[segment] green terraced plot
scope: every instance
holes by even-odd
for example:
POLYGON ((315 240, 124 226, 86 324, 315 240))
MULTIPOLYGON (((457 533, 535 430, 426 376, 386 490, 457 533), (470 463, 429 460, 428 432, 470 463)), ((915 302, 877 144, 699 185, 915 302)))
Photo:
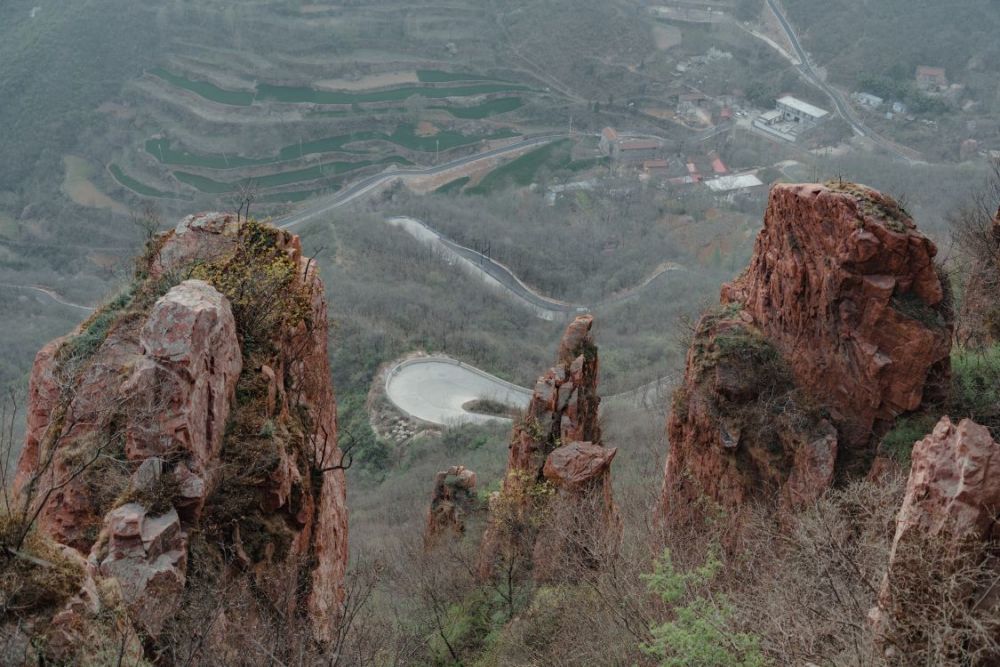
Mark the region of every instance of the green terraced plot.
POLYGON ((552 169, 565 168, 572 163, 570 155, 572 143, 568 138, 546 145, 527 153, 492 171, 483 178, 478 185, 465 190, 465 194, 484 194, 501 189, 509 184, 524 186, 529 185, 535 178, 539 170, 543 167, 552 169))
MULTIPOLYGON (((252 180, 262 189, 280 187, 296 183, 317 180, 345 174, 371 165, 395 163, 400 164, 411 164, 406 160, 398 156, 392 156, 381 161, 339 162, 326 163, 307 168, 253 177, 252 180)), ((222 194, 235 191, 245 179, 234 182, 221 182, 200 175, 182 171, 174 171, 174 176, 179 180, 205 193, 214 194, 222 194)))
POLYGON ((258 99, 286 103, 304 103, 341 105, 401 101, 414 96, 420 96, 432 99, 472 96, 486 94, 528 90, 525 86, 515 84, 493 83, 484 83, 476 85, 444 87, 426 87, 408 86, 368 92, 323 91, 308 87, 277 86, 270 84, 258 84, 258 99))
POLYGON ((507 129, 487 135, 465 135, 457 132, 447 131, 441 131, 431 136, 420 136, 415 133, 415 128, 411 125, 400 125, 392 135, 381 135, 386 140, 411 150, 427 152, 438 150, 448 150, 477 143, 482 141, 509 138, 518 134, 507 129))
POLYGON ((187 199, 178 193, 165 192, 147 185, 125 174, 121 167, 112 163, 108 168, 115 180, 128 189, 138 194, 149 197, 173 199, 187 199))
POLYGON ((257 159, 241 157, 237 155, 215 154, 198 154, 171 147, 168 139, 150 139, 145 144, 145 150, 163 164, 183 166, 190 166, 214 169, 227 169, 270 164, 279 161, 274 158, 263 158, 257 159))
POLYGON ((611 159, 605 156, 603 157, 589 158, 571 161, 559 166, 569 171, 576 172, 585 171, 592 168, 608 164, 611 159))
POLYGON ((521 97, 505 97, 486 102, 479 105, 468 107, 437 106, 432 108, 439 109, 443 109, 453 116, 463 119, 482 119, 496 115, 513 111, 523 106, 524 103, 521 97))
POLYGON ((171 73, 161 68, 155 68, 149 72, 175 86, 190 91, 206 99, 223 104, 234 106, 249 106, 253 103, 255 94, 251 92, 226 90, 207 82, 188 79, 171 73))
POLYGON ((447 72, 440 70, 417 70, 417 78, 422 83, 444 83, 462 81, 502 81, 502 80, 483 76, 476 74, 447 72))
MULTIPOLYGON (((220 170, 274 164, 303 158, 307 156, 332 152, 342 152, 360 154, 365 152, 343 148, 346 144, 365 141, 383 141, 395 144, 409 150, 427 152, 450 149, 475 144, 485 140, 512 138, 516 133, 505 130, 486 135, 466 135, 455 132, 445 131, 432 136, 424 137, 417 135, 412 125, 400 125, 391 135, 378 132, 359 132, 288 145, 281 149, 276 157, 266 158, 247 158, 236 155, 200 154, 172 148, 168 139, 149 139, 145 145, 146 151, 164 164, 176 166, 189 166, 220 170)), ((406 161, 402 158, 397 158, 401 163, 406 161)))

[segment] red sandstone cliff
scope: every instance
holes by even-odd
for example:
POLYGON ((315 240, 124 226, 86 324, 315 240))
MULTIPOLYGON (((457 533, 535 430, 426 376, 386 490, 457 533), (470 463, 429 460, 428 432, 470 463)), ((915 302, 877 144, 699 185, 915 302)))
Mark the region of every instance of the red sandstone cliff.
MULTIPOLYGON (((72 335, 49 344, 38 354, 31 378, 26 439, 14 486, 25 518, 38 514, 30 538, 60 544, 80 569, 86 604, 73 601, 36 610, 18 632, 38 635, 65 653, 51 657, 68 661, 89 648, 86 630, 114 611, 104 597, 85 594, 87 585, 118 589, 127 624, 145 638, 145 652, 156 651, 158 636, 179 631, 181 608, 193 608, 191 595, 248 587, 284 615, 305 618, 314 641, 329 641, 342 597, 347 554, 347 519, 345 483, 337 441, 337 419, 327 357, 327 311, 322 283, 295 236, 256 222, 239 223, 229 215, 191 216, 151 243, 148 254, 138 262, 136 281, 126 294, 99 310, 72 335)), ((262 619, 247 611, 221 607, 204 619, 186 618, 185 623, 211 625, 213 641, 226 646, 228 629, 247 631, 262 619)))
POLYGON ((561 341, 556 365, 538 379, 527 411, 513 429, 503 489, 491 499, 489 524, 482 545, 481 575, 490 576, 497 565, 529 568, 537 580, 552 580, 570 575, 561 568, 578 564, 617 524, 617 513, 611 497, 610 465, 617 451, 603 446, 598 416, 600 401, 597 389, 599 363, 596 346, 590 332, 594 319, 588 315, 577 317, 567 328, 561 341))
POLYGON ((910 216, 891 199, 861 185, 832 183, 825 185, 777 185, 772 189, 767 213, 748 269, 722 291, 722 307, 702 318, 688 354, 684 382, 675 394, 668 427, 670 443, 662 502, 665 514, 682 514, 702 498, 732 509, 751 497, 777 496, 788 507, 816 499, 840 471, 865 472, 878 436, 898 417, 940 399, 948 378, 951 341, 950 297, 933 263, 937 248, 917 230, 910 216))

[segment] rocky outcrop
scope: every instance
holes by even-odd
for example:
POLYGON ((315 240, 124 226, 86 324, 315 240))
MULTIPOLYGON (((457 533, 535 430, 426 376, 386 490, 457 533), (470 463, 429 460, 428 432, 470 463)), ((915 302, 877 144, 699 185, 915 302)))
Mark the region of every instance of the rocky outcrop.
POLYGON ((425 548, 432 548, 440 543, 444 537, 459 537, 465 533, 467 518, 478 511, 479 503, 477 495, 477 478, 474 472, 462 466, 452 466, 446 470, 438 472, 435 477, 433 490, 424 537, 425 548))
MULTIPOLYGON (((920 641, 923 630, 916 616, 921 607, 938 603, 928 593, 928 580, 937 583, 945 580, 960 568, 976 568, 985 558, 982 548, 985 543, 994 543, 998 536, 997 509, 1000 505, 1000 445, 993 440, 988 429, 966 419, 955 425, 945 416, 927 437, 915 444, 904 498, 896 519, 896 529, 889 558, 889 564, 876 607, 870 617, 893 654, 908 653, 907 641, 920 641)), ((970 589, 958 591, 962 604, 996 609, 1000 599, 994 591, 970 589)), ((974 588, 977 579, 966 572, 954 585, 974 588)), ((932 623, 941 623, 946 615, 934 613, 932 623)), ((958 646, 966 652, 978 647, 958 646)), ((987 581, 995 581, 995 572, 987 581)))
MULTIPOLYGON (((155 239, 137 266, 137 279, 128 292, 98 311, 72 335, 48 345, 39 353, 31 376, 28 430, 14 485, 26 518, 38 513, 34 532, 87 558, 86 570, 99 586, 116 585, 132 626, 148 639, 147 650, 155 650, 159 635, 167 633, 191 586, 191 562, 208 559, 195 568, 198 588, 232 589, 243 578, 288 617, 305 617, 316 642, 329 640, 342 598, 347 554, 346 494, 327 354, 326 302, 315 265, 303 256, 296 236, 253 221, 239 223, 230 215, 206 214, 184 219, 176 229, 155 239)), ((225 619, 205 618, 218 631, 225 619)), ((214 632, 217 641, 226 641, 224 632, 214 632)))
POLYGON ((700 320, 687 360, 684 382, 675 394, 668 428, 671 446, 667 461, 662 505, 666 514, 682 513, 702 498, 732 510, 751 497, 777 497, 784 506, 798 506, 817 498, 838 474, 866 473, 877 437, 898 417, 943 399, 947 387, 951 341, 950 294, 934 266, 935 245, 918 231, 909 215, 893 200, 864 186, 830 182, 826 185, 777 185, 772 189, 767 213, 749 267, 738 279, 722 288, 721 307, 700 320))
POLYGON ((826 185, 776 185, 772 190, 763 229, 757 239, 751 264, 741 277, 721 290, 723 302, 743 305, 755 324, 787 361, 797 385, 828 409, 840 435, 841 446, 850 452, 867 450, 874 432, 901 414, 920 409, 929 399, 940 398, 947 387, 951 333, 950 295, 934 263, 937 247, 917 229, 910 215, 890 198, 864 186, 831 182, 826 185))
POLYGON ((818 497, 832 482, 837 454, 838 440, 836 430, 805 398, 796 387, 786 364, 774 347, 753 324, 748 312, 731 305, 701 317, 688 356, 683 384, 675 393, 668 425, 670 448, 667 458, 661 512, 675 523, 697 518, 716 505, 731 511, 751 499, 774 499, 787 508, 804 505, 818 497))
POLYGON ((591 335, 593 317, 586 315, 578 317, 568 326, 560 343, 556 365, 539 378, 526 412, 516 423, 512 433, 506 473, 501 491, 491 498, 489 522, 481 552, 481 576, 490 577, 497 563, 517 561, 525 569, 530 569, 537 580, 547 581, 572 576, 571 568, 617 527, 617 512, 611 498, 610 465, 617 450, 604 448, 598 416, 600 401, 597 389, 599 363, 596 346, 591 335), (577 523, 586 525, 584 530, 578 530, 577 523))

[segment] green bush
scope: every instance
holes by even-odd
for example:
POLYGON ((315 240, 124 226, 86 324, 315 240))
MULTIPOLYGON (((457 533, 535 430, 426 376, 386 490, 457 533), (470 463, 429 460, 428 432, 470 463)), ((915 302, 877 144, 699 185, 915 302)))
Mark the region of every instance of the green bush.
POLYGON ((1000 437, 1000 344, 982 351, 976 351, 960 349, 953 352, 951 360, 952 370, 952 389, 949 413, 953 420, 964 418, 970 418, 992 430, 994 438, 1000 437))
POLYGON ((911 452, 914 444, 926 436, 933 428, 938 418, 932 415, 923 414, 905 416, 898 418, 892 429, 881 439, 880 452, 891 457, 905 467, 909 466, 911 452))
POLYGON ((760 667, 767 664, 759 647, 759 638, 751 634, 733 631, 731 620, 735 610, 724 595, 712 593, 708 588, 721 567, 721 563, 713 553, 709 554, 704 564, 686 572, 677 571, 668 548, 657 561, 653 573, 644 576, 648 589, 672 607, 673 619, 650 628, 654 640, 640 647, 643 652, 658 659, 660 667, 760 667))

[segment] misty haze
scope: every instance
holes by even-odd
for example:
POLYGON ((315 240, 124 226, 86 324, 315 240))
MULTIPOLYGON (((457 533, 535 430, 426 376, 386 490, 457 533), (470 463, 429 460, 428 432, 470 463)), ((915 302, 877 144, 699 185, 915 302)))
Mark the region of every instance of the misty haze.
POLYGON ((1000 663, 1000 3, 980 0, 0 0, 0 664, 118 666, 541 667, 988 666, 1000 663))

